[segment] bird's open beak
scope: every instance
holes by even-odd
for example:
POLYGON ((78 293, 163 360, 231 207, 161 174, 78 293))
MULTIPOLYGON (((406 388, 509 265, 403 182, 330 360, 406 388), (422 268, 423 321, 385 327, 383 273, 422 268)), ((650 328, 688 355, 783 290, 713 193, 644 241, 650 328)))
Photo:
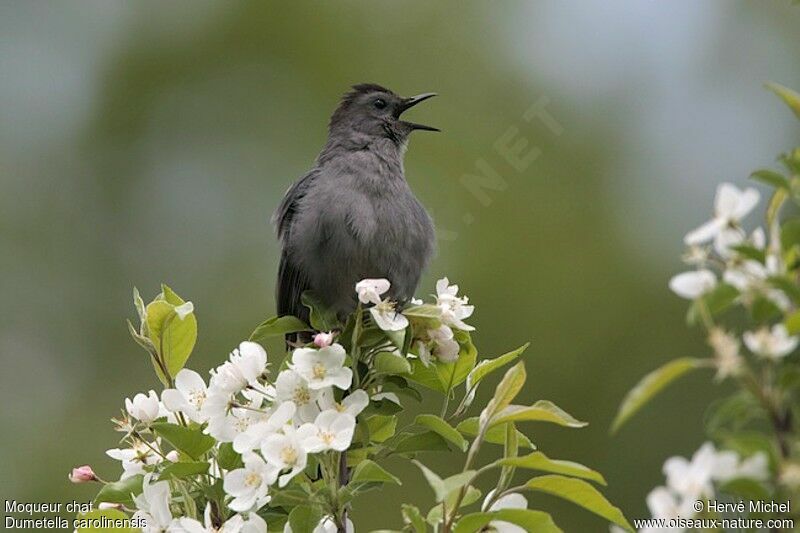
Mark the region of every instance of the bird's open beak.
MULTIPOLYGON (((423 93, 403 100, 399 110, 398 117, 404 112, 422 102, 437 95, 436 93, 423 93)), ((412 130, 439 131, 439 129, 434 127, 416 123, 405 121, 401 121, 412 130)))

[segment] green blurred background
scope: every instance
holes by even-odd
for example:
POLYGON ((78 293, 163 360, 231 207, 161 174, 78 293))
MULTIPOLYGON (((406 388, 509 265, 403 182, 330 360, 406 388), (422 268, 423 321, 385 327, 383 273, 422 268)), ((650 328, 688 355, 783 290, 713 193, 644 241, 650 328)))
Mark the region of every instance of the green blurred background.
MULTIPOLYGON (((91 463, 103 477, 116 477, 119 466, 103 455, 118 438, 108 422, 129 395, 158 385, 143 352, 129 339, 124 320, 134 315, 130 293, 134 283, 150 298, 163 280, 195 303, 201 334, 190 366, 203 372, 217 364, 261 320, 272 314, 278 248, 268 219, 287 186, 310 166, 325 138, 328 116, 349 84, 373 80, 406 95, 435 90, 442 96, 414 110, 414 118, 443 128, 443 134, 415 134, 406 159, 408 180, 437 222, 440 249, 418 292, 423 296, 443 274, 458 282, 475 304, 476 341, 483 356, 494 356, 531 339, 525 400, 549 398, 592 425, 579 431, 532 425, 528 433, 547 455, 579 460, 606 473, 609 497, 631 517, 645 517, 644 494, 662 480, 660 466, 668 455, 691 453, 702 441, 703 406, 723 392, 705 374, 678 384, 613 438, 607 430, 620 399, 642 374, 671 357, 706 354, 700 333, 684 328, 684 303, 669 293, 665 283, 680 267, 681 235, 707 217, 718 180, 744 183, 751 169, 772 164, 777 153, 797 143, 798 123, 760 84, 767 79, 800 88, 800 10, 788 2, 424 2, 98 2, 3 2, 0 6, 0 275, 3 303, 0 324, 0 495, 25 501, 89 499, 92 488, 70 485, 65 476, 72 465, 91 463), (523 138, 542 154, 521 171, 512 168, 495 147, 504 134, 523 138), (502 188, 474 194, 461 181, 484 161, 502 177, 502 188), (559 125, 558 136, 542 120, 524 121, 523 113, 538 101, 559 125)), ((406 481, 403 487, 371 494, 355 505, 359 530, 400 525, 399 502, 428 502, 429 491, 415 467, 390 464, 406 481)), ((603 521, 542 495, 531 501, 553 512, 565 531, 606 531, 603 521)), ((456 453, 429 457, 443 473, 452 473, 463 461, 456 453)))

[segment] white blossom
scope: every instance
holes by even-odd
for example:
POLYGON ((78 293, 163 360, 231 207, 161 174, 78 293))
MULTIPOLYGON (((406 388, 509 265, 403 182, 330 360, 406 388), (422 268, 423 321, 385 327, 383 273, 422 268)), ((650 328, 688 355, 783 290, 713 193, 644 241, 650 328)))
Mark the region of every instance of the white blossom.
POLYGON ((377 326, 384 331, 401 331, 408 327, 409 323, 407 318, 401 312, 397 310, 395 302, 388 300, 384 300, 373 306, 369 310, 370 313, 377 326))
POLYGON ((728 377, 734 377, 740 374, 743 367, 744 361, 739 352, 740 342, 737 338, 718 327, 715 327, 710 330, 708 338, 708 343, 714 351, 714 363, 717 369, 715 378, 720 381, 728 377))
POLYGON ((426 366, 429 365, 433 357, 444 363, 454 362, 458 357, 460 348, 458 343, 453 339, 454 335, 452 329, 446 325, 442 325, 438 328, 429 330, 426 333, 425 338, 421 338, 417 343, 417 350, 419 358, 426 366))
MULTIPOLYGON (((489 512, 505 509, 527 509, 528 503, 525 497, 518 493, 511 493, 497 499, 488 509, 489 512)), ((498 533, 525 533, 525 529, 519 526, 503 521, 493 520, 488 525, 491 531, 498 533)), ((491 490, 487 495, 484 501, 484 506, 486 506, 489 500, 494 498, 495 490, 491 490)))
POLYGON ((313 423, 306 423, 297 429, 297 436, 307 453, 317 453, 327 450, 344 451, 350 446, 355 429, 356 421, 352 415, 334 410, 327 410, 320 413, 313 423))
POLYGON ((281 475, 278 479, 279 487, 283 487, 295 476, 301 472, 306 467, 307 461, 307 453, 298 438, 295 430, 290 426, 284 426, 282 435, 277 433, 267 436, 262 444, 261 449, 262 454, 266 461, 281 471, 290 470, 289 472, 281 475))
POLYGON ((243 433, 252 425, 267 420, 269 416, 267 412, 261 409, 261 399, 253 398, 240 406, 230 394, 220 391, 215 391, 211 388, 209 395, 204 404, 203 415, 207 417, 208 423, 205 432, 220 442, 233 442, 237 436, 243 433))
POLYGON ((125 479, 135 475, 144 473, 144 466, 154 465, 161 462, 163 459, 153 448, 158 449, 160 445, 158 440, 149 445, 143 441, 136 439, 133 443, 131 448, 118 448, 106 450, 106 454, 113 459, 121 461, 123 469, 123 473, 119 479, 125 479))
POLYGON ((730 183, 723 183, 718 186, 714 204, 714 215, 712 219, 687 234, 684 239, 686 245, 697 245, 713 240, 715 247, 719 253, 724 254, 731 243, 739 243, 742 239, 742 231, 740 227, 740 221, 753 210, 759 200, 760 196, 757 190, 749 187, 742 191, 730 183))
POLYGON ((282 402, 289 401, 293 402, 297 407, 297 416, 300 422, 306 422, 313 421, 315 417, 319 414, 320 410, 317 404, 317 399, 328 389, 322 389, 318 390, 309 388, 308 383, 301 375, 292 369, 288 369, 280 372, 277 377, 275 385, 276 393, 276 401, 282 402))
POLYGON ((717 453, 712 474, 713 479, 717 482, 724 483, 734 479, 745 478, 752 479, 758 481, 766 481, 769 477, 769 464, 767 455, 763 452, 757 452, 746 458, 742 459, 736 452, 725 450, 717 453))
POLYGON ((252 424, 243 432, 234 437, 233 444, 233 449, 239 453, 244 453, 260 447, 264 439, 268 436, 278 431, 292 419, 296 410, 296 405, 290 401, 286 401, 272 408, 268 411, 267 418, 252 424))
POLYGON ((212 372, 211 386, 229 393, 235 393, 244 389, 249 385, 258 385, 257 379, 266 372, 267 355, 265 350, 258 343, 244 341, 230 354, 229 361, 218 367, 212 372))
POLYGON ((319 390, 327 387, 334 386, 343 390, 349 388, 352 380, 352 370, 343 366, 346 355, 344 348, 339 343, 317 350, 309 348, 299 348, 293 351, 291 368, 307 381, 309 389, 319 390))
POLYGON ((762 295, 766 297, 782 310, 788 310, 791 304, 788 297, 781 291, 769 284, 768 278, 780 275, 783 271, 782 263, 776 255, 771 253, 766 256, 765 264, 751 259, 734 263, 727 268, 723 274, 723 280, 740 291, 745 301, 751 300, 753 296, 762 295))
POLYGON ((709 270, 701 269, 701 270, 685 272, 676 275, 670 279, 669 284, 670 289, 679 296, 688 299, 696 299, 708 292, 716 286, 717 279, 714 273, 709 270))
MULTIPOLYGON (((313 529, 312 533, 337 533, 338 529, 333 518, 328 516, 323 518, 317 526, 313 529)), ((352 521, 347 517, 345 527, 345 533, 354 533, 355 529, 352 521)), ((293 533, 293 530, 288 522, 284 525, 283 533, 293 533)))
POLYGON ((139 393, 134 396, 133 400, 126 398, 125 403, 126 411, 133 417, 148 425, 159 417, 160 407, 160 402, 158 396, 155 391, 150 390, 147 395, 139 393))
POLYGON ((175 412, 179 411, 183 413, 193 421, 199 423, 205 422, 206 420, 202 413, 203 406, 207 398, 208 394, 207 386, 202 378, 198 373, 188 369, 181 369, 175 377, 175 389, 167 389, 162 392, 162 400, 168 411, 175 412))
POLYGON ((151 484, 152 474, 145 474, 143 482, 143 492, 134 498, 134 500, 137 510, 133 517, 145 521, 146 525, 143 529, 143 533, 161 533, 167 530, 170 526, 173 518, 170 509, 170 489, 168 481, 159 481, 151 484))
POLYGON ((770 329, 763 327, 755 331, 748 331, 743 334, 743 340, 750 351, 755 354, 767 359, 776 360, 783 358, 795 350, 800 342, 800 338, 796 336, 790 336, 783 324, 776 324, 770 329))
POLYGON ((386 279, 380 278, 382 279, 364 279, 360 281, 355 285, 355 289, 358 296, 359 301, 364 304, 372 303, 378 305, 382 300, 381 296, 389 290, 390 286, 390 282, 386 279))
POLYGON ((234 511, 241 512, 256 510, 266 504, 270 498, 268 494, 269 488, 276 480, 280 470, 273 465, 269 464, 256 454, 248 451, 242 456, 244 467, 227 473, 224 478, 223 487, 225 492, 234 499, 227 505, 234 511))
POLYGON ((369 405, 369 397, 363 389, 357 389, 347 396, 343 398, 341 402, 336 402, 331 391, 329 390, 320 395, 319 404, 323 409, 332 409, 342 413, 346 413, 354 417, 361 413, 369 405))
POLYGON ((667 487, 683 497, 694 499, 709 498, 713 496, 712 473, 714 469, 716 458, 716 452, 712 443, 706 443, 697 450, 690 461, 682 457, 671 457, 664 463, 663 471, 666 476, 667 487))
POLYGON ((474 306, 468 304, 469 300, 467 296, 457 297, 458 289, 458 285, 450 285, 447 276, 437 281, 436 286, 437 296, 436 294, 437 304, 442 312, 442 321, 445 325, 459 329, 463 331, 473 331, 475 328, 463 322, 463 320, 470 317, 474 311, 474 306))
POLYGON ((203 523, 192 518, 184 517, 174 520, 168 529, 168 533, 267 533, 267 526, 263 519, 252 512, 246 522, 241 514, 237 514, 229 518, 220 528, 216 528, 213 523, 211 515, 211 507, 209 502, 206 507, 204 514, 204 519, 203 523))

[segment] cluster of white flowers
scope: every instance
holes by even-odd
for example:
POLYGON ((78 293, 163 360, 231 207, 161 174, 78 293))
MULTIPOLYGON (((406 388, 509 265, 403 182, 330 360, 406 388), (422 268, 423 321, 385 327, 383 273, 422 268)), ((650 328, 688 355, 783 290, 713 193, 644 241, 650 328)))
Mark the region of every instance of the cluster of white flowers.
MULTIPOLYGON (((723 183, 718 187, 715 199, 715 210, 713 218, 685 236, 684 241, 689 248, 683 259, 696 269, 675 275, 668 283, 673 292, 685 299, 699 300, 723 282, 738 290, 738 299, 745 305, 751 305, 758 297, 768 301, 781 311, 789 310, 791 303, 786 294, 771 283, 770 279, 786 274, 780 252, 780 238, 777 226, 770 229, 768 240, 762 227, 748 235, 741 222, 758 205, 759 193, 755 188, 739 189, 730 183, 723 183), (763 255, 762 262, 738 249, 742 245, 763 255), (721 271, 720 279, 714 270, 715 266, 721 271)), ((767 360, 778 360, 790 354, 797 348, 800 338, 789 335, 782 323, 769 327, 762 327, 754 331, 745 332, 741 337, 750 353, 767 360)), ((741 362, 739 354, 739 341, 717 327, 710 331, 709 342, 715 352, 719 378, 736 375, 741 362)))
MULTIPOLYGON (((160 397, 154 390, 125 400, 126 417, 117 421, 118 429, 126 433, 125 441, 129 447, 108 450, 107 455, 122 462, 122 480, 143 474, 143 492, 135 498, 135 514, 147 520, 147 531, 191 532, 216 531, 252 533, 266 531, 266 523, 255 513, 271 500, 271 487, 283 488, 307 467, 309 455, 331 451, 343 452, 350 447, 356 427, 356 417, 369 405, 370 399, 366 391, 358 388, 351 391, 354 371, 346 365, 346 349, 335 341, 336 332, 320 332, 308 346, 295 347, 285 367, 272 380, 268 370, 267 353, 259 343, 246 341, 241 343, 224 363, 211 371, 208 384, 198 372, 183 368, 175 376, 174 387, 164 390, 160 397), (221 526, 212 528, 212 507, 205 508, 204 522, 185 517, 172 517, 169 482, 158 478, 156 466, 164 462, 179 462, 179 452, 162 446, 162 440, 148 430, 153 422, 164 422, 198 428, 215 440, 216 453, 210 453, 208 473, 221 479, 227 506, 234 514, 221 526), (216 459, 223 445, 231 446, 242 458, 241 467, 225 471, 216 459)), ((454 339, 454 329, 468 331, 475 329, 463 322, 474 310, 465 296, 458 297, 458 287, 444 278, 436 284, 435 309, 441 325, 416 336, 415 355, 429 365, 434 358, 448 363, 458 358, 459 344, 454 339)), ((394 301, 383 297, 391 287, 386 279, 365 279, 355 286, 358 300, 365 305, 376 326, 387 332, 405 330, 411 323, 394 301)), ((326 516, 314 532, 337 531, 333 520, 326 516)), ((77 483, 96 478, 77 468, 69 477, 77 483)), ((379 392, 374 398, 400 401, 393 393, 379 392)), ((421 301, 412 300, 411 306, 423 305, 421 301)))
MULTIPOLYGON (((768 458, 764 452, 758 452, 744 459, 732 451, 717 451, 712 443, 706 441, 694 454, 690 460, 677 456, 667 459, 663 466, 663 472, 666 478, 666 484, 655 488, 647 496, 647 505, 653 518, 669 520, 680 517, 686 519, 694 517, 697 513, 693 505, 699 500, 704 501, 715 497, 715 485, 723 484, 732 480, 745 478, 763 482, 769 478, 768 458)), ((652 528, 644 528, 639 533, 656 533, 664 530, 652 528)))

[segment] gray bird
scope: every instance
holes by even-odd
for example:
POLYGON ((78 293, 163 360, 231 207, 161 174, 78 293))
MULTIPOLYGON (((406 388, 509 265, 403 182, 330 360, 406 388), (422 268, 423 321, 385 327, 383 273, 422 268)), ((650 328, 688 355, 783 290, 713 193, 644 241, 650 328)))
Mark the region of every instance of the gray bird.
POLYGON ((330 119, 328 139, 313 168, 289 188, 273 216, 282 248, 276 291, 278 315, 292 315, 308 320, 308 310, 300 301, 303 291, 313 290, 326 308, 343 318, 356 308, 355 283, 366 278, 387 278, 391 283, 390 297, 402 303, 413 296, 423 270, 434 253, 435 237, 431 218, 412 192, 405 178, 403 160, 409 136, 415 130, 440 131, 436 128, 399 119, 406 110, 436 95, 430 92, 405 99, 377 84, 358 84, 344 96, 330 119))

